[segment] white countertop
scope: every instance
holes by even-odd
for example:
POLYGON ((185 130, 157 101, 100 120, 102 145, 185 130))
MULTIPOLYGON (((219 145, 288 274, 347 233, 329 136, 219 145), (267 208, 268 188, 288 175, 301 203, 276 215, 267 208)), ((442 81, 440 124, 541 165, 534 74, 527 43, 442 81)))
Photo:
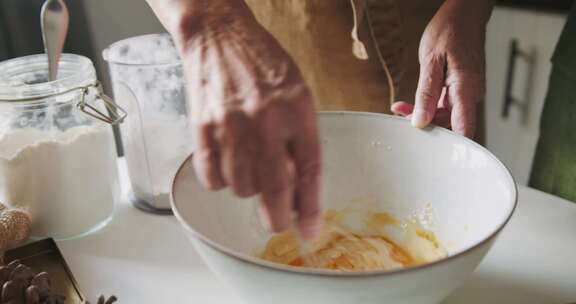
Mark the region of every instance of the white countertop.
MULTIPOLYGON (((174 217, 147 214, 132 207, 124 197, 122 203, 117 206, 114 219, 107 227, 87 237, 58 243, 81 288, 89 299, 95 299, 101 294, 118 296, 120 304, 153 303, 204 303, 225 304, 242 303, 240 299, 215 278, 198 256, 174 217)), ((515 214, 490 253, 470 279, 447 300, 445 304, 461 304, 559 303, 576 302, 576 204, 525 187, 519 186, 519 205, 515 214)), ((126 174, 121 164, 122 187, 128 189, 126 174)))

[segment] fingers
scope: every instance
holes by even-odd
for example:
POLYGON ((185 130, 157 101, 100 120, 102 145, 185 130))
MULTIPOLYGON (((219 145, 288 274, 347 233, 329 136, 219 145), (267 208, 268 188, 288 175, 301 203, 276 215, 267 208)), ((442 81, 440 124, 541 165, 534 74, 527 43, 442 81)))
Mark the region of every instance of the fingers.
POLYGON ((451 121, 452 130, 457 133, 470 138, 474 138, 476 123, 476 108, 478 103, 473 98, 478 98, 474 90, 468 92, 470 94, 464 94, 464 88, 460 85, 457 84, 450 87, 448 94, 452 106, 451 121))
POLYGON ((258 162, 258 183, 260 187, 261 195, 261 213, 265 226, 270 232, 277 233, 281 232, 291 227, 293 220, 293 212, 294 190, 293 179, 290 175, 289 168, 290 161, 288 157, 286 141, 286 137, 281 135, 284 131, 282 127, 284 124, 279 123, 277 115, 278 113, 272 110, 260 112, 259 121, 261 127, 257 135, 261 138, 259 149, 261 152, 258 162))
POLYGON ((202 125, 199 134, 199 146, 193 160, 200 180, 207 188, 215 190, 230 186, 237 196, 245 197, 260 193, 262 203, 261 210, 266 228, 271 232, 281 232, 291 227, 296 213, 298 229, 305 239, 311 239, 319 234, 321 227, 321 212, 319 200, 320 178, 320 149, 314 112, 307 107, 292 112, 280 107, 275 110, 266 111, 256 117, 248 117, 245 112, 232 111, 216 123, 202 125), (258 121, 258 128, 252 127, 253 121, 258 121))
POLYGON ((264 223, 268 231, 275 233, 281 232, 291 227, 292 223, 294 194, 293 189, 293 183, 288 170, 289 161, 284 147, 278 143, 271 147, 266 147, 267 151, 261 161, 258 174, 261 191, 262 206, 261 211, 264 223))
MULTIPOLYGON (((432 121, 433 124, 439 126, 446 128, 450 128, 451 123, 450 118, 450 110, 443 107, 441 107, 436 109, 435 115, 432 121)), ((394 103, 391 108, 391 110, 394 114, 402 116, 411 119, 413 115, 412 116, 414 105, 406 102, 399 101, 394 103)))
POLYGON ((485 93, 485 76, 484 47, 472 47, 466 52, 462 51, 449 53, 447 56, 447 66, 452 67, 448 72, 446 81, 448 86, 448 100, 452 107, 452 128, 455 132, 470 138, 474 136, 476 124, 476 114, 477 106, 483 98, 485 93))
POLYGON ((296 198, 296 208, 298 211, 298 227, 304 239, 311 239, 315 237, 320 233, 321 225, 320 189, 321 183, 321 150, 315 126, 306 126, 303 132, 298 133, 292 144, 292 148, 296 178, 296 198))
POLYGON ((223 118, 221 134, 219 134, 220 147, 221 151, 221 164, 222 174, 226 183, 230 186, 236 195, 240 197, 248 197, 257 193, 254 173, 255 167, 254 153, 256 144, 252 125, 245 113, 238 111, 230 111, 225 114, 223 118))
MULTIPOLYGON (((272 232, 281 232, 291 227, 294 221, 294 213, 298 213, 298 219, 306 218, 306 208, 300 208, 297 200, 299 188, 297 163, 291 149, 291 139, 295 134, 299 136, 316 135, 315 133, 302 134, 302 130, 306 130, 306 126, 311 124, 306 116, 313 116, 312 112, 307 114, 298 110, 294 111, 280 108, 260 112, 259 120, 262 125, 260 131, 262 155, 260 159, 259 182, 262 193, 263 213, 265 225, 272 232)), ((307 237, 310 233, 304 233, 307 237)))
POLYGON ((419 128, 422 128, 428 125, 433 120, 441 95, 445 79, 445 72, 446 62, 445 57, 431 53, 420 61, 420 73, 414 109, 412 119, 412 125, 419 128))
MULTIPOLYGON (((412 124, 417 127, 424 127, 431 123, 445 127, 451 127, 453 131, 467 137, 472 138, 475 132, 476 116, 476 108, 479 100, 484 93, 484 80, 481 68, 470 67, 466 69, 448 68, 448 73, 445 72, 446 60, 440 57, 429 57, 421 63, 421 72, 414 106, 404 102, 395 102, 391 108, 392 112, 398 115, 411 118, 412 124)), ((459 65, 452 58, 452 67, 459 65)))
POLYGON ((218 145, 214 137, 214 132, 215 128, 213 124, 205 124, 198 127, 197 137, 198 139, 198 146, 193 155, 193 161, 195 170, 201 184, 205 187, 211 190, 219 190, 226 186, 224 179, 221 173, 220 162, 220 157, 218 149, 218 145))
POLYGON ((453 56, 449 58, 449 63, 453 66, 463 66, 466 68, 456 69, 452 69, 447 77, 448 88, 447 95, 448 103, 452 106, 451 121, 453 131, 469 138, 473 138, 475 133, 476 121, 476 113, 477 107, 484 95, 485 91, 485 78, 483 66, 480 64, 466 63, 464 59, 456 60, 459 58, 453 56))

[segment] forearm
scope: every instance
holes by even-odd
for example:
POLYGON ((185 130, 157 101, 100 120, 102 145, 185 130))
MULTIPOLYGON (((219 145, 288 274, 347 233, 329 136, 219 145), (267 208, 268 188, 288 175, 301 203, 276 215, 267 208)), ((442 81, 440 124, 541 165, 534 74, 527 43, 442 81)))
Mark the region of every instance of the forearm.
POLYGON ((197 33, 208 30, 218 28, 231 23, 250 25, 256 24, 255 19, 250 10, 243 0, 147 0, 148 3, 166 29, 174 38, 177 44, 182 45, 197 33))

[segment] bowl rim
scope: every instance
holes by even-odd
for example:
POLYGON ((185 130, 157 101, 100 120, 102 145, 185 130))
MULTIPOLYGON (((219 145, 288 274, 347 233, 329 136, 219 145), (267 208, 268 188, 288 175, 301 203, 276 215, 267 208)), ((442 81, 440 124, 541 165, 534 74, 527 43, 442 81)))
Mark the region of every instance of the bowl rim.
MULTIPOLYGON (((391 276, 411 273, 420 270, 439 266, 471 254, 495 239, 510 220, 514 213, 518 205, 518 188, 514 178, 508 167, 486 148, 479 144, 450 130, 440 127, 431 125, 422 130, 445 133, 456 136, 474 146, 484 152, 500 166, 507 174, 507 180, 512 185, 513 205, 505 219, 500 223, 498 227, 486 237, 470 247, 460 252, 432 262, 417 266, 392 270, 380 270, 349 272, 299 267, 295 267, 266 261, 253 256, 248 255, 226 247, 212 240, 203 234, 192 228, 184 219, 177 206, 174 193, 176 181, 182 172, 184 168, 191 160, 193 153, 187 157, 185 161, 181 164, 172 180, 170 195, 171 206, 174 214, 182 226, 198 240, 215 250, 227 256, 243 263, 269 270, 298 275, 339 277, 346 278, 360 278, 374 276, 391 276)), ((343 115, 358 116, 369 116, 402 121, 409 123, 407 119, 397 116, 379 113, 348 111, 317 111, 317 117, 324 116, 339 116, 343 115)))

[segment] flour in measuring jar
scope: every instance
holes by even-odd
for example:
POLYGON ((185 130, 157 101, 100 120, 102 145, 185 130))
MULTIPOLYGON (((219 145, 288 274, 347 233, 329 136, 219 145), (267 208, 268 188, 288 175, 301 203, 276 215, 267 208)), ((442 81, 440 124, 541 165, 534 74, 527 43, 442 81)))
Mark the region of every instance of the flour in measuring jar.
POLYGON ((64 131, 45 131, 31 128, 25 129, 14 129, 0 135, 0 201, 18 207, 28 210, 33 220, 32 236, 49 236, 59 239, 71 237, 87 232, 106 222, 112 214, 115 202, 119 195, 116 162, 112 133, 109 126, 77 126, 64 131))

